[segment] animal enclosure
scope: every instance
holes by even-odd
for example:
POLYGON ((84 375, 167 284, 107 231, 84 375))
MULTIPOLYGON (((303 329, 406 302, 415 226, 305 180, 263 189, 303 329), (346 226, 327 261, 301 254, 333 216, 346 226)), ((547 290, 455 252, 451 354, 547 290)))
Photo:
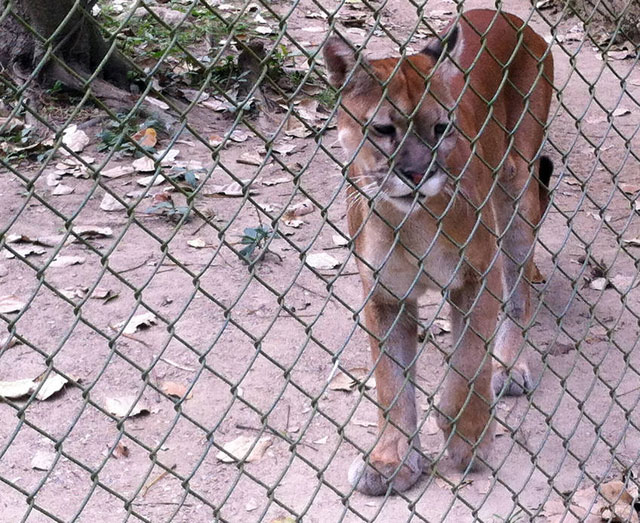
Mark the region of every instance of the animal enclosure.
POLYGON ((640 257, 640 54, 621 11, 610 26, 594 13, 606 3, 575 11, 570 1, 522 2, 371 0, 303 0, 207 2, 203 0, 73 2, 60 30, 45 35, 21 2, 3 1, 0 24, 17 24, 37 42, 30 67, 3 68, 0 72, 0 521, 212 521, 317 522, 340 521, 636 521, 640 443, 639 263, 640 257), (418 302, 418 357, 413 366, 421 452, 428 465, 412 488, 369 497, 355 490, 347 475, 353 459, 370 454, 377 440, 378 392, 363 313, 366 302, 345 214, 355 195, 347 196, 349 159, 340 148, 335 120, 342 93, 329 85, 322 53, 329 34, 340 34, 368 59, 416 54, 468 9, 497 7, 522 19, 548 42, 555 64, 551 108, 543 150, 554 164, 548 207, 536 235, 536 277, 530 283, 534 310, 518 355, 529 362, 533 389, 522 396, 497 395, 491 406, 496 429, 492 450, 478 471, 457 468, 447 453, 447 441, 436 420, 452 345, 447 292, 430 289, 418 302), (108 50, 90 72, 74 69, 71 55, 55 55, 68 44, 79 21, 97 29, 108 50), (116 48, 128 65, 126 90, 99 72, 116 48))

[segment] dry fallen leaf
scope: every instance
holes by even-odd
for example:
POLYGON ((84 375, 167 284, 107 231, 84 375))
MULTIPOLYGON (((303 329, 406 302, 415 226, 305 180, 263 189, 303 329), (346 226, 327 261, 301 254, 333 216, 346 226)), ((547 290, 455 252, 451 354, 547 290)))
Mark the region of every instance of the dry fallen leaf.
MULTIPOLYGON (((240 197, 244 196, 243 187, 240 183, 234 181, 228 184, 212 185, 208 187, 205 196, 213 197, 217 196, 236 197, 240 197)), ((248 189, 249 194, 255 194, 255 192, 250 185, 248 189)), ((245 186, 252 181, 248 179, 246 180, 241 180, 245 186)))
POLYGON ((85 258, 81 256, 73 256, 57 255, 50 264, 49 267, 58 268, 62 268, 74 265, 82 264, 85 262, 85 258))
POLYGON ((110 194, 106 192, 100 204, 101 209, 107 212, 111 212, 124 210, 127 208, 110 194))
POLYGON ((232 141, 239 143, 245 142, 249 137, 249 133, 245 131, 238 129, 237 129, 233 131, 229 137, 232 141))
POLYGON ((350 240, 342 235, 336 234, 335 233, 332 237, 333 244, 336 246, 342 247, 343 246, 347 246, 350 240))
MULTIPOLYGON (((66 378, 59 374, 54 372, 51 372, 42 385, 35 398, 43 402, 61 390, 69 382, 66 378)), ((36 379, 36 387, 43 377, 44 376, 41 376, 36 379)))
MULTIPOLYGON (((350 375, 339 370, 331 380, 328 386, 329 390, 333 390, 350 392, 352 391, 369 376, 369 369, 362 367, 358 367, 347 370, 350 375)), ((365 387, 368 389, 376 387, 375 377, 372 375, 366 380, 365 387)))
POLYGON ((256 442, 255 438, 248 436, 239 436, 239 437, 227 443, 223 447, 224 450, 217 453, 216 458, 225 463, 230 463, 244 459, 245 462, 253 462, 261 459, 266 451, 272 445, 272 439, 266 436, 262 437, 256 442))
POLYGON ((278 153, 284 155, 289 155, 294 153, 298 147, 296 144, 286 143, 281 143, 279 144, 274 144, 272 147, 273 152, 278 153))
POLYGON ((266 186, 274 186, 280 184, 285 183, 291 180, 291 178, 289 177, 281 177, 277 178, 268 180, 262 180, 262 184, 266 186))
POLYGON ((151 176, 142 177, 136 180, 136 183, 142 187, 155 186, 159 185, 165 182, 165 178, 162 176, 149 175, 151 176))
POLYGON ((307 255, 306 260, 307 264, 311 267, 320 270, 326 270, 333 269, 340 266, 341 264, 338 260, 329 255, 325 253, 315 253, 307 255))
POLYGON ((597 277, 599 278, 595 278, 589 282, 589 286, 591 289, 598 290, 604 290, 609 284, 608 280, 606 278, 602 277, 597 277))
POLYGON ((223 143, 224 139, 221 135, 213 134, 208 137, 208 142, 211 147, 217 147, 223 143))
POLYGON ((6 381, 0 381, 0 398, 9 399, 17 399, 29 395, 33 392, 34 379, 20 379, 22 380, 6 381))
MULTIPOLYGON (((16 399, 30 395, 36 390, 44 378, 45 374, 41 375, 31 379, 23 379, 12 381, 0 381, 0 398, 11 399, 16 399)), ((42 385, 36 396, 37 400, 44 401, 60 391, 69 381, 59 374, 52 371, 42 385)))
POLYGON ((38 450, 34 455, 31 461, 31 467, 36 470, 44 471, 48 471, 52 466, 55 460, 56 454, 55 452, 49 451, 38 450))
MULTIPOLYGON (((25 257, 33 255, 40 255, 45 254, 46 250, 40 247, 34 246, 28 246, 26 247, 14 247, 14 251, 20 256, 25 257)), ((11 259, 15 258, 15 255, 12 253, 7 251, 4 258, 11 259)))
POLYGON ((188 240, 187 243, 188 245, 194 248, 199 249, 206 247, 206 242, 203 240, 199 238, 195 238, 195 239, 188 240))
POLYGON ((631 110, 627 108, 622 107, 618 107, 612 112, 613 116, 618 117, 625 116, 631 114, 631 110))
POLYGON ((636 237, 638 238, 624 239, 622 240, 623 244, 633 247, 640 247, 640 237, 636 237))
POLYGON ((7 295, 3 296, 0 296, 0 313, 5 314, 13 313, 18 312, 24 307, 25 307, 26 303, 20 300, 17 296, 13 295, 7 295))
POLYGON ((90 299, 101 299, 106 303, 118 297, 119 296, 119 292, 114 291, 110 289, 102 288, 96 288, 92 294, 90 299))
POLYGON ((113 234, 113 230, 109 227, 102 227, 94 225, 75 225, 73 228, 73 232, 78 235, 84 238, 102 238, 111 237, 113 234))
POLYGON ((64 130, 63 135, 62 141, 71 151, 76 152, 80 152, 89 144, 90 140, 86 133, 82 130, 78 130, 77 125, 74 124, 69 126, 64 130))
MULTIPOLYGON (((139 329, 147 328, 156 323, 157 318, 154 313, 149 312, 134 316, 127 322, 125 327, 123 331, 124 334, 133 334, 139 329)), ((125 322, 119 322, 115 327, 116 331, 120 329, 125 325, 125 322)))
POLYGON ((367 428, 372 427, 377 427, 377 423, 376 421, 372 421, 364 420, 354 419, 352 423, 355 425, 367 428))
POLYGON ((601 496, 606 501, 606 505, 601 508, 600 512, 602 519, 616 523, 637 523, 640 521, 638 514, 634 508, 634 498, 625 487, 624 483, 619 480, 613 480, 600 485, 599 489, 601 496))
POLYGON ((246 152, 241 154, 239 158, 236 160, 238 163, 255 166, 260 166, 263 162, 263 157, 259 153, 246 152))
POLYGON ((433 334, 438 335, 448 333, 450 333, 452 328, 451 326, 451 322, 449 319, 439 318, 435 318, 432 323, 431 330, 433 334))
POLYGON ((299 228, 306 223, 302 220, 296 219, 293 219, 289 220, 285 220, 283 224, 289 227, 298 229, 299 228))
POLYGON ((164 166, 173 164, 177 157, 180 153, 180 149, 174 148, 169 150, 163 149, 157 152, 155 156, 156 160, 160 160, 160 164, 164 166))
POLYGON ((104 177, 112 179, 131 174, 135 172, 135 169, 131 166, 127 165, 125 166, 118 166, 105 170, 101 171, 100 175, 104 177))
POLYGON ((52 192, 52 195, 57 196, 68 195, 74 192, 75 188, 67 185, 61 184, 60 184, 56 186, 55 187, 52 192))
POLYGON ((160 390, 166 394, 180 399, 180 398, 184 397, 187 391, 187 386, 176 382, 170 381, 163 381, 160 386, 160 390))
POLYGON ((155 169, 155 163, 153 159, 146 156, 141 157, 137 159, 138 160, 133 161, 131 165, 135 171, 140 172, 153 172, 155 169))
POLYGON ((157 134, 154 128, 148 127, 150 128, 143 129, 134 134, 132 137, 140 146, 150 148, 155 146, 157 142, 157 134))
POLYGON ((618 187, 625 193, 632 195, 633 195, 640 191, 640 185, 636 183, 628 183, 620 182, 622 183, 618 183, 618 187))
POLYGON ((112 454, 116 459, 125 458, 129 457, 130 452, 128 447, 124 444, 122 442, 118 442, 112 453, 112 454))
POLYGON ((307 199, 292 206, 287 209, 283 216, 283 220, 289 220, 303 216, 309 214, 313 212, 315 207, 313 205, 311 201, 307 199))
POLYGON ((149 413, 150 409, 142 398, 137 402, 137 396, 133 395, 132 396, 114 397, 107 398, 104 404, 106 411, 119 418, 128 417, 132 417, 149 413), (129 413, 130 408, 131 412, 129 413))

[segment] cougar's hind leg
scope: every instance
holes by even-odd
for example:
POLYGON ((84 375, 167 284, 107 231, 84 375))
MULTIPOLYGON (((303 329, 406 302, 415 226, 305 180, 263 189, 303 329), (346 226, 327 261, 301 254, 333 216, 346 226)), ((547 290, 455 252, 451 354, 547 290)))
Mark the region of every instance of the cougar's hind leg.
POLYGON ((501 237, 499 242, 503 259, 503 305, 500 325, 496 339, 494 352, 497 358, 494 371, 493 386, 495 392, 510 395, 521 395, 531 390, 533 383, 525 355, 525 341, 523 330, 529 325, 531 318, 531 282, 537 272, 533 261, 536 238, 536 230, 548 198, 546 188, 551 174, 548 159, 543 162, 539 179, 530 175, 528 163, 520 157, 511 158, 507 163, 496 194, 498 201, 498 218, 501 237))
POLYGON ((371 495, 383 495, 391 485, 396 491, 403 491, 411 487, 422 474, 424 459, 420 451, 420 442, 417 433, 417 418, 413 380, 414 370, 411 366, 416 354, 417 325, 415 321, 417 310, 415 303, 382 300, 379 296, 373 296, 364 309, 366 326, 370 333, 371 354, 375 370, 378 406, 378 439, 371 452, 355 460, 349 471, 349 480, 358 491, 371 495))

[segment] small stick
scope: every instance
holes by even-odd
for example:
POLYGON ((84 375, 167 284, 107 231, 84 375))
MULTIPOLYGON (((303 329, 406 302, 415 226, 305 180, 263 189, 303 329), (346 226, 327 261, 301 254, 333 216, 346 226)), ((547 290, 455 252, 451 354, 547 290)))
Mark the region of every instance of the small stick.
POLYGON ((144 488, 144 493, 143 491, 142 497, 144 498, 150 489, 152 487, 166 476, 168 473, 176 468, 177 464, 173 464, 170 468, 169 470, 165 470, 161 473, 154 479, 149 482, 144 488))

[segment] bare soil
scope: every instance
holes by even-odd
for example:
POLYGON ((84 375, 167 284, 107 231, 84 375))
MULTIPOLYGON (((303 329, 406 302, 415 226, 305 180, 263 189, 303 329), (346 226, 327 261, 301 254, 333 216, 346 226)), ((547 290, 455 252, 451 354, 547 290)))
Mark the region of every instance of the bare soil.
MULTIPOLYGON (((546 150, 555 163, 552 205, 540 233, 536 262, 548 281, 536 287, 536 320, 529 332, 526 354, 538 383, 531 396, 501 399, 495 412, 502 429, 486 469, 463 475, 451 466, 431 414, 445 366, 449 337, 436 329, 423 345, 417 375, 422 444, 435 463, 411 491, 375 499, 353 492, 347 480, 348 464, 375 441, 375 389, 347 392, 327 388, 336 365, 345 370, 369 366, 368 342, 357 321, 364 301, 350 248, 335 246, 333 235, 346 234, 344 182, 334 128, 320 138, 275 138, 298 147, 282 161, 302 163, 301 175, 293 177, 272 160, 263 168, 236 162, 244 153, 264 150, 264 142, 248 129, 249 139, 226 147, 219 159, 237 179, 252 179, 253 195, 239 198, 197 196, 195 207, 214 216, 211 227, 199 217, 182 224, 145 212, 166 183, 129 198, 130 211, 105 212, 99 208, 106 188, 121 197, 139 189, 139 175, 99 180, 64 177, 62 183, 75 187, 72 194, 55 196, 37 164, 24 163, 0 178, 0 231, 42 238, 59 235, 72 225, 110 226, 112 236, 44 247, 44 255, 9 259, 0 253, 0 296, 15 295, 29 305, 20 313, 1 316, 3 325, 26 341, 0 350, 0 382, 36 377, 50 365, 78 381, 45 401, 23 400, 0 403, 0 521, 177 521, 272 521, 289 516, 311 522, 348 521, 573 521, 596 509, 596 485, 612 479, 637 477, 640 445, 638 321, 640 310, 638 289, 627 291, 637 274, 638 249, 623 241, 640 236, 640 221, 632 199, 617 183, 640 188, 638 127, 640 123, 640 71, 633 60, 603 62, 590 45, 569 40, 554 46, 557 86, 546 150), (309 197, 316 208, 298 229, 277 223, 279 233, 260 262, 249 266, 234 255, 245 227, 272 227, 283 209, 309 197), (240 436, 271 438, 264 456, 249 464, 224 463, 216 457, 222 446, 240 436), (121 421, 106 413, 108 398, 139 397, 150 412, 121 421), (592 271, 583 258, 588 254, 605 264, 616 287, 594 290, 585 281, 592 271), (155 324, 129 335, 118 335, 118 324, 149 310, 157 316, 155 324), (328 253, 342 263, 337 269, 313 270, 303 263, 304 254, 328 253), (188 387, 180 402, 158 392, 168 380, 188 387), (83 256, 84 263, 65 267, 46 266, 56 254, 83 256), (31 463, 37 454, 56 458, 41 471, 31 463), (110 301, 90 298, 102 288, 119 295, 110 301), (204 240, 204 249, 188 245, 193 239, 204 240), (59 292, 79 290, 79 295, 66 298, 59 292), (263 184, 284 177, 288 181, 274 185, 263 184)), ((304 15, 318 10, 309 0, 297 4, 288 24, 288 34, 312 47, 324 39, 325 22, 304 15)), ((417 18, 415 6, 403 0, 390 0, 382 10, 382 22, 401 39, 408 36, 417 18)), ((213 166, 209 151, 185 130, 177 139, 178 161, 213 166)), ((419 308, 425 325, 448 313, 439 295, 427 295, 419 308)), ((234 119, 212 112, 210 122, 197 132, 206 137, 228 131, 234 119)), ((577 23, 545 12, 557 35, 564 35, 577 23)), ((368 45, 375 56, 398 51, 380 35, 368 45)), ((233 180, 217 168, 200 192, 233 180)), ((514 0, 503 2, 504 9, 529 18, 529 6, 514 0)), ((103 162, 108 155, 94 151, 98 128, 89 129, 91 144, 84 152, 103 162)), ((551 35, 550 24, 534 14, 529 22, 544 35, 551 35)), ((433 2, 426 11, 455 10, 453 2, 433 2)), ((112 159, 107 167, 130 164, 130 159, 112 159)), ((464 8, 493 5, 489 2, 467 1, 464 8)), ((284 13, 292 6, 280 2, 275 9, 284 13)), ((364 35, 350 31, 355 42, 364 35)))

